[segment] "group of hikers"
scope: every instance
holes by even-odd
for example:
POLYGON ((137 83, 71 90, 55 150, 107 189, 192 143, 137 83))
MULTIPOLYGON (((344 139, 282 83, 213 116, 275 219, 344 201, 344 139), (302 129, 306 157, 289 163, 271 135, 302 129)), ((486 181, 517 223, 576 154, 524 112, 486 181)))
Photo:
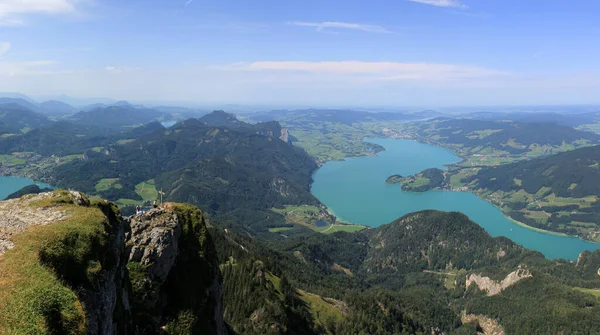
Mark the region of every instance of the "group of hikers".
MULTIPOLYGON (((142 215, 146 213, 138 204, 136 207, 136 216, 142 215)), ((153 204, 153 208, 157 208, 158 207, 157 200, 154 200, 153 204)))

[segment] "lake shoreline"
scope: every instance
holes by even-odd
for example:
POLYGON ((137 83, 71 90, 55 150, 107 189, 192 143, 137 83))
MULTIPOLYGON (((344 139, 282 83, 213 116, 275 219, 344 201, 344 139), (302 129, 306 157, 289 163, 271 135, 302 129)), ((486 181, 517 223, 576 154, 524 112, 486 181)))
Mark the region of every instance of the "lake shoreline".
MULTIPOLYGON (((580 238, 580 237, 559 232, 552 231, 530 226, 511 217, 501 208, 496 205, 488 198, 480 195, 476 192, 472 191, 461 191, 450 189, 437 188, 432 190, 446 191, 451 192, 468 192, 487 202, 494 207, 500 210, 504 216, 506 218, 517 225, 540 233, 564 237, 575 238, 592 243, 600 244, 600 242, 593 241, 580 238)), ((429 145, 450 151, 462 160, 457 163, 445 164, 444 166, 448 171, 448 166, 460 164, 468 159, 461 156, 454 148, 448 147, 435 143, 426 143, 414 138, 406 139, 400 139, 390 138, 388 139, 403 140, 408 140, 423 144, 429 145)), ((364 226, 372 229, 373 227, 350 222, 339 218, 331 209, 323 204, 327 209, 328 213, 334 216, 340 222, 344 224, 364 226)), ((339 160, 331 160, 334 161, 344 161, 348 158, 364 157, 367 155, 357 156, 353 156, 345 157, 339 160)), ((377 138, 368 137, 363 138, 363 142, 374 143, 368 141, 377 138)), ((388 151, 386 147, 382 146, 384 149, 375 153, 375 156, 382 152, 388 151)), ((318 169, 323 166, 319 166, 312 174, 314 175, 318 169)), ((327 161, 322 163, 324 164, 331 161, 327 161)), ((423 192, 414 192, 417 193, 425 193, 423 192)))
MULTIPOLYGON (((501 211, 505 217, 514 223, 522 227, 541 233, 564 237, 575 238, 591 243, 600 244, 600 242, 586 239, 584 239, 576 235, 571 235, 559 232, 552 231, 539 228, 528 225, 509 216, 502 208, 498 206, 489 198, 481 195, 474 191, 468 190, 465 191, 461 190, 456 190, 452 188, 434 188, 430 190, 434 190, 456 192, 467 192, 471 193, 475 195, 479 198, 487 202, 493 206, 501 211)), ((457 166, 461 163, 467 161, 467 159, 460 155, 455 149, 450 146, 445 146, 440 144, 436 144, 427 142, 423 142, 413 138, 407 139, 415 142, 430 145, 444 149, 452 152, 458 157, 462 159, 460 162, 445 165, 447 171, 449 166, 453 165, 457 166)), ((417 193, 424 193, 422 192, 414 192, 417 193)))
POLYGON ((531 230, 542 233, 547 234, 558 236, 573 238, 579 239, 587 242, 594 243, 598 243, 598 242, 582 239, 576 236, 566 234, 542 229, 530 226, 522 222, 516 220, 505 214, 506 217, 513 222, 518 225, 531 230))
POLYGON ((311 192, 326 208, 329 213, 337 218, 338 222, 349 223, 359 222, 363 226, 374 228, 391 222, 404 215, 429 209, 447 212, 463 212, 493 237, 503 236, 526 248, 541 252, 547 259, 576 259, 582 251, 600 249, 599 242, 586 240, 579 237, 529 226, 510 217, 498 206, 485 197, 470 190, 455 190, 445 189, 440 192, 408 192, 386 184, 385 179, 393 174, 410 175, 429 168, 443 169, 464 159, 448 149, 410 139, 368 138, 364 140, 381 145, 387 149, 371 157, 358 157, 340 162, 336 161, 326 164, 315 171, 311 192))
POLYGON ((474 195, 478 197, 478 198, 487 202, 494 207, 500 210, 507 219, 520 226, 537 232, 552 235, 580 239, 580 240, 592 243, 600 244, 599 242, 583 239, 578 236, 565 234, 566 233, 557 232, 549 230, 546 230, 528 225, 513 218, 508 215, 502 208, 497 206, 490 198, 480 195, 476 192, 468 190, 459 190, 444 188, 432 188, 434 189, 427 190, 423 192, 405 191, 407 192, 418 193, 423 193, 431 191, 452 192, 460 192, 469 193, 474 195))
POLYGON ((32 185, 36 185, 41 188, 48 188, 55 189, 57 188, 44 182, 36 181, 31 178, 11 175, 2 175, 0 178, 0 201, 3 201, 5 198, 13 193, 18 191, 25 187, 32 185))

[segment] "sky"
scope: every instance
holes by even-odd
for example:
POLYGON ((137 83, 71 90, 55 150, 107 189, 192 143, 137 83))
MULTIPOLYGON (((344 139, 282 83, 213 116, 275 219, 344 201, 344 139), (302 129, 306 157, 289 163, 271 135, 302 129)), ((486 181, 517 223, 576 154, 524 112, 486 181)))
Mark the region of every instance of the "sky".
POLYGON ((183 102, 329 106, 439 106, 600 104, 600 0, 586 0, 253 0, 0 0, 0 92, 19 92, 37 97, 65 94, 76 97, 108 97, 133 101, 179 101, 183 102))

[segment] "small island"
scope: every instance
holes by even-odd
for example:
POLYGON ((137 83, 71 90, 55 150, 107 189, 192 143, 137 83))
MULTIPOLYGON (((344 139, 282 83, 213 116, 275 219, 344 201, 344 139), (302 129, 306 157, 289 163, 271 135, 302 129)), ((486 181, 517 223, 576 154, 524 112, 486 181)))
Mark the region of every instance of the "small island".
POLYGON ((4 200, 15 199, 22 197, 23 195, 30 194, 36 194, 53 191, 53 189, 49 188, 41 188, 37 185, 33 184, 34 185, 29 185, 24 187, 17 191, 7 196, 4 200))
POLYGON ((398 174, 396 174, 387 178, 386 181, 387 184, 396 184, 401 183, 404 178, 404 177, 398 174))
POLYGON ((406 177, 403 177, 399 175, 391 175, 385 182, 391 184, 402 183, 402 190, 414 192, 423 192, 444 186, 445 176, 444 171, 436 168, 431 168, 414 175, 406 177))

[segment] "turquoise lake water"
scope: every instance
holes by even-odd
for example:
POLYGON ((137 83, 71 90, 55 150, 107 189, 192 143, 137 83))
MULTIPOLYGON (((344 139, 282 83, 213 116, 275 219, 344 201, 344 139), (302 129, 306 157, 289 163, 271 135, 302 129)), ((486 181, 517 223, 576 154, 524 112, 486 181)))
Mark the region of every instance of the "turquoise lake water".
POLYGON ((35 182, 30 179, 26 178, 12 177, 6 177, 0 176, 0 200, 3 200, 7 196, 13 193, 26 186, 34 184, 38 185, 41 188, 51 188, 51 186, 43 183, 35 182))
POLYGON ((343 161, 332 161, 325 164, 315 173, 311 192, 340 219, 349 222, 375 227, 389 223, 408 213, 428 209, 463 212, 472 220, 480 225, 492 236, 505 236, 528 248, 542 252, 549 259, 562 258, 575 260, 581 251, 600 249, 600 244, 587 242, 577 238, 546 234, 522 227, 508 219, 499 209, 469 192, 435 191, 419 193, 401 191, 400 185, 389 185, 384 182, 390 175, 397 174, 405 176, 417 173, 428 168, 444 168, 444 164, 457 163, 461 159, 449 151, 441 148, 408 140, 380 139, 370 139, 367 141, 381 145, 387 149, 376 156, 350 158, 343 161))

